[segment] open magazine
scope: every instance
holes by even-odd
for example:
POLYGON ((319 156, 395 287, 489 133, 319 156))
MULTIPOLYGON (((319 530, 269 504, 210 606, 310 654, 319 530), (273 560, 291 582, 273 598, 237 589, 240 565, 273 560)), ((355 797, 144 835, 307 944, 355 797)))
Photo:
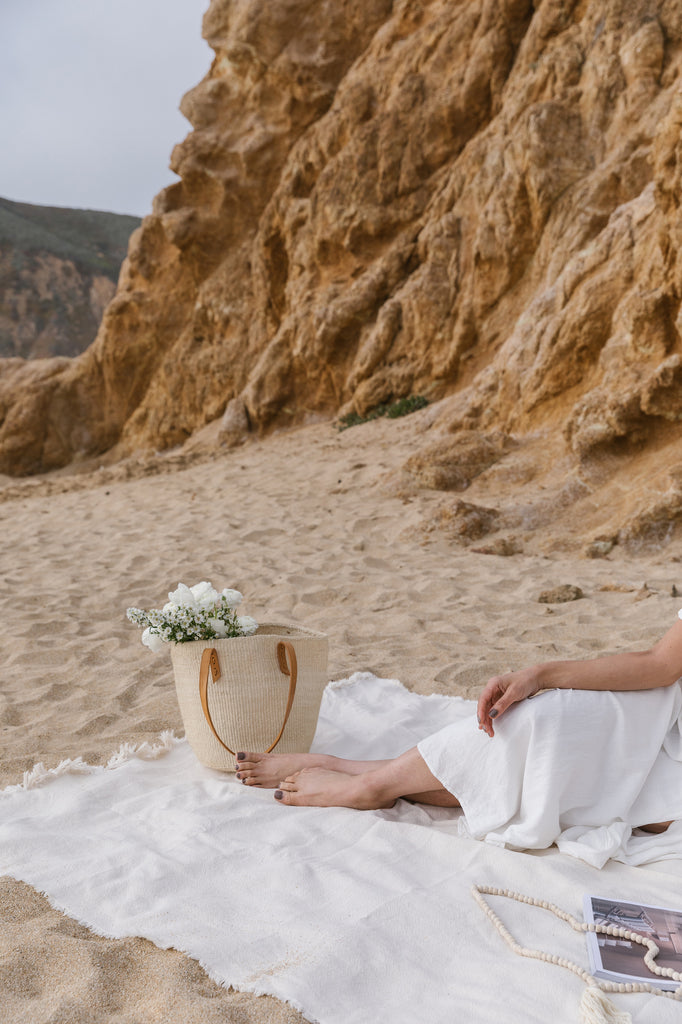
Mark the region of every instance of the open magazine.
MULTIPOLYGON (((682 911, 613 899, 585 895, 584 900, 584 921, 630 930, 654 941, 660 950, 655 959, 657 966, 682 972, 682 911)), ((664 990, 676 990, 681 982, 653 974, 643 961, 648 948, 638 943, 588 931, 587 942, 591 973, 597 978, 617 982, 644 982, 664 990)))

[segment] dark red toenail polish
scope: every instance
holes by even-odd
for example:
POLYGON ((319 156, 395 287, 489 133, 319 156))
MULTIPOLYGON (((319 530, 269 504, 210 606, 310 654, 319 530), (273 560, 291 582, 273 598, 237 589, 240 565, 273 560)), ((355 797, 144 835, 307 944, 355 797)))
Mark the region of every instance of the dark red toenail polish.
POLYGON ((275 799, 280 800, 282 800, 283 796, 283 792, 280 790, 276 790, 274 794, 275 799))
POLYGON ((237 779, 241 779, 242 777, 240 773, 237 773, 236 776, 237 779))
POLYGON ((246 784, 246 780, 242 778, 241 781, 242 784, 246 784))
POLYGON ((237 753, 237 760, 239 761, 244 760, 246 755, 245 754, 244 752, 239 752, 241 753, 237 753))

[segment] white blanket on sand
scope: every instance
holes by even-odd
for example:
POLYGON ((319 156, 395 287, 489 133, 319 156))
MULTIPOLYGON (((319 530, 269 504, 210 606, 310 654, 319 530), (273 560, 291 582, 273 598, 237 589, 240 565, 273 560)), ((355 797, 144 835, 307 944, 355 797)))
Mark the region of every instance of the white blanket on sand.
MULTIPOLYGON (((282 807, 270 792, 242 786, 232 777, 199 766, 185 741, 167 737, 159 749, 123 750, 103 769, 71 761, 50 772, 38 767, 23 784, 0 792, 0 870, 47 894, 52 904, 99 933, 113 937, 144 936, 163 948, 174 947, 199 960, 213 979, 238 989, 277 996, 323 1024, 450 1024, 454 1021, 575 1024, 584 983, 561 968, 514 955, 470 895, 473 883, 510 889, 559 905, 580 919, 583 893, 682 908, 682 822, 663 835, 629 837, 620 853, 630 864, 609 860, 602 869, 555 849, 526 854, 461 835, 461 811, 398 803, 390 810, 363 812, 344 809, 282 807)), ((396 682, 360 673, 327 687, 314 749, 355 757, 390 757, 408 748, 430 733, 473 712, 471 701, 411 694, 396 682)), ((545 911, 491 896, 490 903, 520 944, 559 954, 588 967, 585 940, 545 911)), ((638 1024, 680 1024, 681 1004, 645 993, 611 997, 638 1024)))

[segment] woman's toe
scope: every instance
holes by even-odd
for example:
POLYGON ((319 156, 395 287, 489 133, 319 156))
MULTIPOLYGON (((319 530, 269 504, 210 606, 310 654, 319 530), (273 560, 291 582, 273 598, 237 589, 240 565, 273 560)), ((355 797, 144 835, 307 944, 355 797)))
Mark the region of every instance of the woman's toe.
POLYGON ((274 795, 276 800, 282 804, 291 805, 296 804, 296 793, 280 788, 276 790, 274 795))

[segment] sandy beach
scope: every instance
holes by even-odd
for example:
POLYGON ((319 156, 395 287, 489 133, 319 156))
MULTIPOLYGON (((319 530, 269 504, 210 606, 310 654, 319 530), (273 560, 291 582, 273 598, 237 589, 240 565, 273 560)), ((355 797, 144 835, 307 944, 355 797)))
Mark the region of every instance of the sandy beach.
MULTIPOLYGON (((579 657, 647 646, 671 624, 682 602, 682 569, 670 548, 637 559, 615 551, 605 560, 546 553, 552 546, 521 537, 524 554, 502 557, 466 549, 437 525, 452 495, 426 490, 409 493, 395 486, 395 474, 413 449, 421 421, 418 414, 398 421, 379 420, 341 432, 328 422, 315 423, 228 450, 190 451, 24 481, 2 480, 0 511, 3 537, 0 714, 0 784, 16 783, 38 761, 49 767, 76 756, 102 764, 121 743, 154 740, 165 728, 182 732, 168 653, 153 655, 141 646, 139 633, 124 617, 127 606, 159 607, 179 581, 238 588, 244 595, 243 611, 261 620, 298 622, 326 632, 330 639, 329 679, 341 679, 360 669, 400 680, 412 690, 474 697, 493 672, 555 657, 579 657), (579 586, 585 597, 562 605, 539 603, 540 592, 562 584, 579 586)), ((101 939, 51 908, 47 899, 20 882, 1 880, 0 989, 5 1024, 75 1024, 79 1022, 294 1022, 304 1018, 274 999, 229 992, 214 984, 196 963, 174 951, 161 951, 143 939, 101 939)))

